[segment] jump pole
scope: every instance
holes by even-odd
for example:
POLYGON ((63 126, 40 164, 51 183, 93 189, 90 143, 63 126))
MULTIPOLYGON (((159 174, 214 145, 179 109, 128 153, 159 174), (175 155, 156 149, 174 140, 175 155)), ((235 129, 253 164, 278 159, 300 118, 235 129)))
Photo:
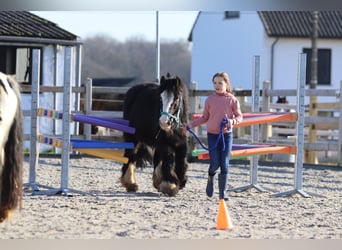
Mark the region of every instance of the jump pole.
MULTIPOLYGON (((245 126, 250 126, 256 124, 264 124, 273 122, 288 121, 292 122, 296 122, 298 118, 298 114, 294 112, 260 112, 258 113, 243 113, 243 120, 238 124, 234 125, 234 128, 245 126)), ((197 119, 202 114, 194 114, 192 115, 193 119, 197 119)))
MULTIPOLYGON (((94 143, 84 142, 83 144, 80 142, 76 142, 76 147, 73 145, 71 146, 70 151, 76 151, 90 155, 111 160, 114 160, 123 163, 128 163, 128 158, 124 156, 124 151, 117 149, 121 147, 122 148, 133 148, 133 142, 131 145, 124 143, 126 144, 119 145, 122 143, 115 143, 107 142, 103 146, 104 142, 98 142, 94 143), (102 148, 105 146, 107 148, 102 148)), ((62 143, 61 139, 47 136, 39 135, 39 142, 42 143, 53 146, 53 147, 62 148, 62 143)), ((74 144, 72 140, 72 144, 74 144)))
POLYGON ((118 123, 114 123, 103 119, 94 117, 95 116, 77 115, 76 114, 72 116, 74 121, 76 121, 93 125, 103 126, 104 127, 119 130, 127 133, 134 134, 135 132, 135 128, 134 128, 124 125, 118 123))
MULTIPOLYGON (((71 114, 70 121, 80 122, 81 123, 90 124, 96 126, 100 126, 128 133, 133 134, 135 133, 135 128, 128 126, 130 121, 126 120, 117 118, 101 117, 88 115, 78 114, 71 114)), ((38 110, 38 115, 44 117, 48 117, 54 119, 58 119, 63 120, 63 116, 64 118, 63 112, 60 112, 55 110, 40 108, 38 110)))
POLYGON ((317 194, 309 192, 304 191, 302 187, 303 171, 303 162, 304 140, 304 126, 305 112, 304 108, 305 88, 306 64, 306 53, 300 53, 298 59, 298 71, 297 94, 297 112, 299 115, 298 120, 296 124, 297 136, 297 149, 295 162, 294 175, 294 188, 291 190, 279 193, 273 194, 274 197, 279 197, 290 196, 296 194, 296 193, 306 198, 313 196, 325 197, 324 196, 317 194))
MULTIPOLYGON (((296 147, 292 146, 281 146, 267 145, 269 146, 251 148, 253 147, 248 148, 244 148, 232 150, 230 157, 231 159, 244 157, 256 155, 273 153, 282 154, 294 154, 296 149, 296 147)), ((198 159, 201 159, 206 160, 210 158, 210 156, 208 152, 203 152, 198 154, 198 159)))
POLYGON ((86 154, 98 157, 116 161, 123 163, 128 163, 128 158, 123 156, 123 153, 125 152, 116 151, 118 150, 105 149, 101 149, 101 150, 85 148, 86 149, 76 149, 76 151, 86 154))

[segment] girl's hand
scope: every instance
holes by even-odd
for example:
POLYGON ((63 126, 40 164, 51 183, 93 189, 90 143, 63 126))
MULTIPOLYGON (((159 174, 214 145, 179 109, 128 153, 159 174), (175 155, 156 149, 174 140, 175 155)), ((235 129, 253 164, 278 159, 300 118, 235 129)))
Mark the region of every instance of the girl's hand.
POLYGON ((225 128, 229 130, 231 128, 232 124, 232 120, 231 119, 227 119, 227 122, 225 124, 225 128))

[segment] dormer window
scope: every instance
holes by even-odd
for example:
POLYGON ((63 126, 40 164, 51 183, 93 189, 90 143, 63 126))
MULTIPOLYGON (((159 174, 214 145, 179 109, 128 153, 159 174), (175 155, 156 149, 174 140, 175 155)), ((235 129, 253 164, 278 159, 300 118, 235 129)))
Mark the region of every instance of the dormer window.
POLYGON ((225 11, 225 19, 229 19, 238 18, 240 17, 240 12, 238 11, 225 11))

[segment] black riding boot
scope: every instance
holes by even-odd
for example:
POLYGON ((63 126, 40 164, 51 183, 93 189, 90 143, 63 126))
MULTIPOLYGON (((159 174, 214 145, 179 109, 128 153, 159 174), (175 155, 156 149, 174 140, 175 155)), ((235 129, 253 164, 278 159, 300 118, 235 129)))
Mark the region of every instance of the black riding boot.
POLYGON ((228 199, 230 198, 226 197, 226 193, 228 178, 227 179, 228 175, 226 174, 219 174, 218 177, 219 194, 219 199, 230 200, 228 199))
POLYGON ((214 176, 212 176, 208 175, 208 177, 206 189, 206 193, 208 197, 212 197, 213 196, 214 188, 214 176))

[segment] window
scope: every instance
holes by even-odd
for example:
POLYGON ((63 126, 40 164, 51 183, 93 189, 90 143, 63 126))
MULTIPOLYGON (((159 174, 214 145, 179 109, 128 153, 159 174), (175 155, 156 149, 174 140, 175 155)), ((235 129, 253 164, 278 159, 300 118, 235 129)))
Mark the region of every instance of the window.
POLYGON ((16 59, 16 47, 6 46, 0 46, 0 71, 1 71, 6 74, 14 75, 16 72, 15 73, 16 59))
POLYGON ((17 81, 21 84, 31 85, 32 80, 31 77, 32 53, 32 47, 27 47, 5 46, 0 46, 0 71, 7 74, 14 75, 17 81))
POLYGON ((30 75, 31 71, 30 73, 31 67, 30 69, 31 62, 30 57, 31 59, 31 50, 27 48, 17 48, 16 59, 16 77, 18 82, 27 83, 31 82, 30 75))
POLYGON ((240 12, 238 11, 225 11, 225 19, 239 18, 240 14, 240 12))
MULTIPOLYGON (((318 73, 317 78, 317 85, 330 85, 331 83, 331 49, 318 49, 318 62, 317 69, 318 73)), ((311 77, 311 56, 312 52, 311 48, 304 48, 302 53, 306 53, 307 57, 306 72, 306 84, 310 85, 311 77)))

